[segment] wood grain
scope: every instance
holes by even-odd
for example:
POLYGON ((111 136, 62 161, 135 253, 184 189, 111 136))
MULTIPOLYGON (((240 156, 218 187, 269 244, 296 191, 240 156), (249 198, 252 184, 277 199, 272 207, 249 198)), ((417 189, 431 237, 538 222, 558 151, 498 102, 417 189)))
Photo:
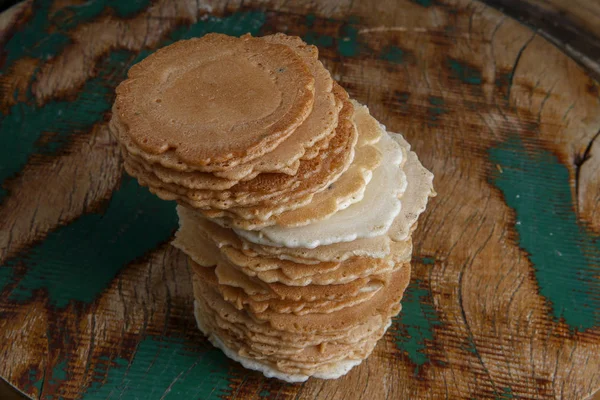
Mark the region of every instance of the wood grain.
MULTIPOLYGON (((457 0, 354 2, 220 1, 90 2, 31 1, 2 15, 0 26, 2 48, 0 112, 0 376, 30 396, 42 399, 212 399, 428 399, 590 398, 600 387, 600 156, 600 86, 578 63, 559 50, 542 35, 481 2, 457 0), (367 361, 337 381, 310 380, 303 384, 285 384, 244 369, 211 347, 194 326, 189 272, 183 255, 167 244, 177 225, 173 204, 160 201, 123 174, 117 148, 105 129, 115 88, 130 66, 157 48, 183 38, 199 36, 211 31, 260 35, 281 31, 299 36, 319 46, 321 59, 340 83, 392 131, 403 132, 424 163, 434 174, 438 194, 421 221, 415 237, 414 272, 398 318, 367 361)), ((566 6, 558 0, 538 6, 560 10, 566 6)))
POLYGON ((597 1, 581 0, 568 1, 564 0, 484 0, 485 3, 518 20, 535 28, 538 33, 560 48, 571 57, 589 69, 596 79, 600 79, 600 5, 597 1))

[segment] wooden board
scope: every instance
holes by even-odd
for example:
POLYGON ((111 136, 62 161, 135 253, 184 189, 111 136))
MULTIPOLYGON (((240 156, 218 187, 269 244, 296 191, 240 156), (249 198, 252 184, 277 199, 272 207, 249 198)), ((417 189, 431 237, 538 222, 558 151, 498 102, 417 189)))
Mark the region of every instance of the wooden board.
POLYGON ((593 0, 483 0, 486 4, 490 5, 528 25, 534 27, 537 34, 547 39, 560 48, 568 55, 574 58, 588 70, 596 80, 600 79, 600 2, 593 0))
POLYGON ((0 375, 24 393, 39 399, 379 399, 586 398, 600 388, 600 140, 600 87, 580 66, 531 29, 477 1, 430 0, 362 2, 204 1, 53 1, 28 2, 1 15, 1 26, 0 256, 0 375), (106 129, 114 89, 130 65, 165 44, 214 31, 230 34, 288 32, 319 46, 321 58, 339 82, 391 130, 403 132, 428 168, 434 170, 437 193, 415 234, 414 274, 403 302, 403 311, 369 359, 342 379, 290 385, 247 371, 211 347, 194 326, 189 272, 182 254, 168 245, 177 224, 173 203, 160 201, 123 174, 117 148, 106 129))

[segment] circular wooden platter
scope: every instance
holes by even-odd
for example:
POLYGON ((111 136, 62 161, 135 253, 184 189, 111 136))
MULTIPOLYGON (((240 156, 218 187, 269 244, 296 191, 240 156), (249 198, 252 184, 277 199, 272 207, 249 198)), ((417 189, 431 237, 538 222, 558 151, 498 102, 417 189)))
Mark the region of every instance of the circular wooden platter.
POLYGON ((26 394, 39 399, 379 399, 586 398, 600 388, 600 124, 600 87, 579 65, 530 28, 477 1, 428 0, 363 2, 201 1, 54 1, 25 2, 1 14, 0 265, 0 376, 26 394), (403 301, 403 311, 367 361, 337 381, 312 380, 293 385, 265 378, 225 358, 202 337, 194 325, 190 279, 184 256, 168 244, 178 223, 173 204, 159 200, 123 173, 117 146, 109 137, 106 124, 116 86, 125 76, 128 67, 163 45, 214 31, 233 35, 287 32, 319 46, 321 58, 337 80, 391 130, 403 132, 428 168, 434 170, 437 193, 416 232, 413 277, 403 301))

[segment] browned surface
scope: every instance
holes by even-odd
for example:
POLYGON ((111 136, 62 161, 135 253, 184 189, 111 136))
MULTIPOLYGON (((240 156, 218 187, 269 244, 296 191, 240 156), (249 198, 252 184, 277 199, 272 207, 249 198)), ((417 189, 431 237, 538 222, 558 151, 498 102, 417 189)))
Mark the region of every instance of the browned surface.
POLYGON ((15 44, 3 46, 1 86, 0 178, 5 191, 0 200, 0 376, 36 398, 277 398, 281 399, 548 398, 584 399, 600 388, 599 240, 600 230, 600 148, 596 139, 600 130, 599 87, 578 64, 528 28, 481 3, 462 1, 388 1, 376 2, 230 2, 162 1, 128 14, 110 9, 83 17, 81 7, 60 13, 71 2, 59 0, 50 6, 46 26, 33 17, 45 11, 40 3, 3 15, 2 43, 36 23, 47 51, 19 54, 15 44), (250 29, 261 35, 281 31, 302 36, 320 46, 320 57, 343 87, 391 130, 403 132, 424 163, 434 174, 437 193, 416 232, 413 275, 400 317, 367 361, 338 381, 311 380, 301 385, 287 385, 244 370, 213 351, 193 326, 191 286, 184 255, 166 244, 175 224, 169 208, 122 179, 117 147, 105 130, 113 91, 138 52, 161 46, 180 29, 197 35, 213 29, 241 35, 250 29), (59 31, 71 39, 63 46, 51 46, 44 38, 59 31), (57 105, 65 113, 43 118, 42 111, 57 105), (40 133, 34 145, 28 145, 27 132, 40 133), (22 166, 17 155, 28 153, 22 166), (60 126, 64 114, 71 119, 60 126))

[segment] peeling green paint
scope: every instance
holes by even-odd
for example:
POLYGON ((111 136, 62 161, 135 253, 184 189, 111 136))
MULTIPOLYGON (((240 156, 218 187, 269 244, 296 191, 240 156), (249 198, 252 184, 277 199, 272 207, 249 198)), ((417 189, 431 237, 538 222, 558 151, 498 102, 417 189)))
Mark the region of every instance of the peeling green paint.
POLYGON ((398 113, 406 115, 410 110, 410 106, 408 102, 410 98, 410 93, 408 92, 394 91, 393 97, 393 101, 391 103, 398 113))
POLYGON ((448 63, 451 73, 453 77, 457 78, 463 82, 469 84, 478 85, 482 83, 482 75, 480 71, 468 65, 462 63, 455 59, 449 58, 448 63))
POLYGON ((337 49, 339 54, 346 57, 353 57, 358 55, 361 51, 361 47, 358 40, 358 29, 353 25, 348 24, 343 26, 342 25, 341 33, 340 37, 337 42, 337 49))
POLYGON ((51 1, 35 1, 32 5, 33 13, 31 18, 18 30, 13 34, 3 46, 2 53, 5 57, 0 73, 6 73, 16 60, 27 57, 45 60, 54 56, 71 42, 70 38, 64 33, 60 31, 49 33, 50 23, 48 16, 50 11, 51 1))
POLYGON ((34 367, 28 371, 28 380, 23 389, 23 393, 31 393, 33 388, 35 388, 38 395, 40 394, 44 383, 43 375, 38 369, 34 367))
POLYGON ((440 106, 444 105, 444 101, 443 98, 434 96, 430 96, 429 95, 428 100, 431 105, 440 106))
POLYGON ((13 275, 13 270, 10 268, 4 266, 0 266, 0 287, 5 287, 9 282, 13 275))
POLYGON ((60 387, 62 383, 68 379, 68 363, 66 359, 63 359, 52 366, 48 376, 45 377, 45 381, 40 387, 40 391, 43 390, 44 394, 43 398, 50 400, 61 400, 65 398, 61 396, 60 387))
MULTIPOLYGON (((104 114, 110 110, 112 104, 114 88, 125 76, 125 67, 132 58, 131 53, 123 51, 115 51, 98 64, 99 71, 98 76, 86 82, 76 98, 72 101, 52 101, 40 107, 31 99, 27 102, 20 102, 11 107, 9 114, 0 116, 0 135, 2 139, 0 149, 0 184, 6 180, 16 175, 26 164, 31 154, 35 153, 49 155, 54 154, 68 143, 73 135, 85 133, 103 118, 104 114)), ((0 188, 0 202, 7 193, 5 189, 0 188)))
POLYGON ((410 93, 408 92, 404 92, 397 91, 395 92, 395 96, 399 102, 407 103, 410 97, 410 93))
POLYGON ((428 99, 430 106, 427 112, 428 114, 429 124, 432 126, 437 126, 437 122, 442 115, 448 113, 447 109, 443 107, 445 103, 443 99, 440 97, 433 96, 429 96, 428 99))
POLYGON ((431 106, 429 109, 430 114, 430 118, 435 119, 439 116, 443 114, 448 112, 444 107, 443 109, 444 104, 445 104, 443 99, 441 97, 429 96, 428 101, 431 106))
POLYGON ((177 41, 197 37, 201 37, 208 33, 221 33, 233 36, 240 36, 249 32, 252 36, 257 36, 266 19, 266 13, 258 11, 252 11, 248 12, 238 12, 224 18, 211 16, 207 16, 202 20, 190 25, 180 27, 176 29, 163 41, 154 50, 144 49, 137 53, 131 64, 132 65, 139 62, 159 48, 169 45, 177 41))
POLYGON ((433 0, 410 0, 417 4, 421 6, 426 7, 426 8, 432 6, 433 2, 433 0))
POLYGON ((150 0, 130 0, 126 1, 120 0, 111 0, 99 1, 88 1, 84 3, 65 7, 57 11, 51 18, 52 23, 62 29, 71 29, 82 23, 89 21, 99 16, 108 10, 112 10, 117 17, 124 18, 129 18, 142 11, 150 5, 150 0))
POLYGON ((497 397, 495 398, 498 400, 504 400, 513 399, 514 397, 514 395, 511 388, 509 387, 506 387, 502 388, 502 393, 497 397))
POLYGON ((396 327, 394 333, 397 348, 407 353, 410 359, 416 365, 415 374, 419 367, 428 362, 429 358, 425 352, 426 342, 433 340, 433 331, 434 327, 441 324, 434 308, 431 303, 430 292, 426 289, 422 288, 423 284, 418 278, 415 282, 411 282, 407 288, 402 301, 402 311, 394 320, 396 327))
POLYGON ((394 63, 400 64, 404 62, 405 52, 400 48, 396 46, 391 45, 383 49, 379 57, 380 59, 394 63))
POLYGON ((435 264, 435 259, 431 257, 424 257, 420 259, 420 261, 421 263, 427 265, 431 265, 435 264))
MULTIPOLYGON (((359 18, 355 16, 350 16, 346 21, 331 19, 326 20, 328 24, 333 24, 340 27, 339 28, 336 36, 326 35, 318 33, 311 29, 301 38, 308 43, 323 48, 330 48, 335 47, 339 55, 345 57, 355 57, 360 55, 377 54, 363 42, 359 39, 359 18)), ((401 62, 404 52, 397 47, 392 46, 385 49, 379 54, 379 58, 392 62, 401 62)), ((305 17, 305 25, 309 28, 313 28, 318 20, 314 14, 310 14, 305 17)))
POLYGON ((259 393, 259 397, 262 398, 268 398, 271 394, 269 390, 265 389, 264 389, 259 393))
POLYGON ((58 384, 63 381, 67 378, 67 371, 68 365, 66 360, 64 360, 54 365, 51 376, 49 379, 49 383, 52 384, 58 384))
POLYGON ((113 398, 127 399, 204 399, 202 400, 219 399, 231 394, 229 382, 238 367, 216 348, 187 343, 183 339, 173 338, 160 338, 148 337, 139 344, 132 360, 116 359, 101 377, 101 381, 95 380, 82 397, 82 400, 113 398))
POLYGON ((107 209, 100 214, 86 214, 70 224, 50 233, 45 240, 8 261, 2 268, 4 269, 23 264, 27 267, 24 276, 20 277, 9 299, 18 302, 28 301, 36 290, 47 289, 49 301, 57 307, 64 307, 71 301, 91 302, 102 292, 123 266, 142 256, 170 238, 177 226, 177 219, 174 203, 160 200, 145 188, 140 187, 134 179, 124 176, 121 187, 114 192, 107 209))
POLYGON ((43 379, 39 379, 41 380, 33 381, 33 384, 32 382, 31 386, 36 389, 38 394, 41 393, 44 381, 43 379))
MULTIPOLYGON (((266 19, 266 13, 259 11, 250 11, 248 12, 237 12, 227 17, 222 18, 213 16, 208 16, 204 19, 188 26, 183 26, 175 30, 170 36, 169 42, 196 37, 200 37, 208 33, 221 33, 236 36, 240 36, 247 33, 251 33, 253 35, 257 35, 261 27, 263 26, 266 19)), ((164 45, 171 43, 165 43, 164 45)))
POLYGON ((355 15, 351 15, 349 16, 348 16, 347 20, 349 24, 355 25, 359 24, 360 20, 359 16, 355 15))
POLYGON ((106 2, 107 6, 113 9, 118 16, 123 18, 127 18, 131 17, 140 12, 146 8, 151 4, 150 0, 130 0, 126 1, 118 0, 110 0, 106 2))
POLYGON ((578 222, 571 193, 569 171, 554 154, 542 148, 526 145, 519 136, 513 135, 496 147, 489 150, 490 162, 500 166, 502 172, 492 168, 491 182, 502 191, 506 203, 515 213, 515 227, 518 243, 523 250, 527 252, 538 282, 540 294, 545 297, 552 308, 552 314, 556 320, 563 319, 572 329, 583 330, 600 326, 600 275, 600 237, 578 222))
POLYGON ((476 356, 478 356, 478 352, 476 347, 472 336, 470 334, 467 338, 467 342, 466 345, 461 345, 461 349, 466 351, 476 356))
POLYGON ((334 46, 334 38, 330 36, 326 35, 320 35, 314 32, 310 31, 302 38, 305 42, 309 44, 314 45, 320 48, 328 48, 334 46))
POLYGON ((32 7, 33 11, 31 19, 12 35, 3 48, 3 53, 7 56, 0 70, 4 74, 15 61, 24 57, 29 57, 44 60, 52 58, 62 51, 65 47, 72 43, 68 31, 83 22, 89 21, 103 13, 108 8, 112 9, 117 16, 121 18, 130 17, 143 10, 150 4, 150 0, 132 0, 124 1, 120 0, 90 1, 77 5, 65 7, 51 14, 50 10, 52 5, 51 1, 38 0, 33 2, 32 7))

